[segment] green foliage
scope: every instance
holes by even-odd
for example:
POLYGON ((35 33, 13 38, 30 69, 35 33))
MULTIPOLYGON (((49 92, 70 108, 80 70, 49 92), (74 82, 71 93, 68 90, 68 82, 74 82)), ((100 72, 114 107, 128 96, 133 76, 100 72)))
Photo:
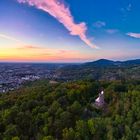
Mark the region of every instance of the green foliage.
POLYGON ((63 130, 63 134, 62 134, 63 136, 63 140, 74 140, 75 138, 75 130, 74 132, 73 128, 68 128, 70 129, 66 128, 63 130))
POLYGON ((55 139, 51 136, 47 136, 42 139, 43 140, 53 140, 55 139))
POLYGON ((0 100, 0 139, 5 140, 69 140, 136 140, 140 139, 140 81, 123 81, 105 82, 103 81, 97 82, 90 80, 91 81, 85 80, 87 81, 81 81, 62 83, 51 85, 49 83, 45 83, 45 81, 40 81, 27 87, 5 94, 1 95, 0 100), (106 104, 104 108, 100 109, 96 108, 92 105, 97 97, 100 87, 103 87, 105 91, 105 100, 106 104))
POLYGON ((21 139, 17 136, 15 137, 13 137, 12 140, 19 140, 21 139))

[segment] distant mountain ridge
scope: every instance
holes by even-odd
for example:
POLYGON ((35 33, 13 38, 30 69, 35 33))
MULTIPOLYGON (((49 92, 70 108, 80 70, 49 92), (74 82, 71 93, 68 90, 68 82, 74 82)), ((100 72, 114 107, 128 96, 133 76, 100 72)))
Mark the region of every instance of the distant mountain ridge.
POLYGON ((59 69, 57 69, 57 73, 62 80, 66 80, 64 79, 70 80, 85 79, 102 80, 108 81, 123 80, 139 80, 140 78, 140 59, 131 60, 123 61, 114 61, 105 59, 101 59, 96 61, 84 63, 76 65, 69 65, 62 67, 59 69))
POLYGON ((99 60, 91 62, 84 63, 84 65, 89 66, 117 66, 115 65, 119 66, 120 65, 122 66, 125 65, 123 66, 128 65, 140 65, 140 59, 131 60, 123 61, 116 61, 105 59, 99 59, 99 60))

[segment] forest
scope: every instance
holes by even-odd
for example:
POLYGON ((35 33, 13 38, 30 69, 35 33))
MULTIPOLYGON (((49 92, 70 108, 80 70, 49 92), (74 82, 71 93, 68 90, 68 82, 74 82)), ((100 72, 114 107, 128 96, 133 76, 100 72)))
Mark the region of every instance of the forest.
POLYGON ((41 80, 29 84, 17 90, 4 94, 0 94, 0 140, 140 140, 140 81, 130 80, 132 81, 105 81, 83 80, 79 80, 74 82, 70 82, 50 83, 46 80, 41 80), (93 104, 98 95, 100 88, 103 88, 105 93, 105 99, 106 105, 102 108, 96 108, 93 104))

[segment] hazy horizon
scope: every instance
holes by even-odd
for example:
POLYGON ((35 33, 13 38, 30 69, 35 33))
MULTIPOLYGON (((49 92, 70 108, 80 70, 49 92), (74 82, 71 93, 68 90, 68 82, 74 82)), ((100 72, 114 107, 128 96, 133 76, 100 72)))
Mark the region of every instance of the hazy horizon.
POLYGON ((140 58, 125 59, 123 60, 116 60, 110 59, 103 58, 99 59, 86 61, 83 61, 79 62, 81 61, 77 62, 72 61, 74 62, 62 62, 64 61, 60 62, 62 61, 58 62, 60 61, 56 62, 53 62, 49 61, 51 62, 47 61, 49 62, 45 61, 39 61, 41 62, 37 61, 0 61, 0 63, 25 63, 29 64, 27 63, 31 64, 29 63, 33 64, 31 63, 36 64, 80 64, 85 63, 92 62, 100 60, 108 60, 116 62, 118 61, 122 62, 134 60, 140 60, 140 58))

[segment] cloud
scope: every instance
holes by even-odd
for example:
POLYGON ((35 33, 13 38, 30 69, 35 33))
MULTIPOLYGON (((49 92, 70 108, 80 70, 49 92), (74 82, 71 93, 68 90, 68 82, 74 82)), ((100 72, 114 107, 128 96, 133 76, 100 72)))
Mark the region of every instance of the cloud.
POLYGON ((139 38, 140 40, 140 33, 134 33, 131 32, 126 34, 127 35, 134 38, 139 38))
POLYGON ((66 56, 64 57, 73 56, 77 56, 78 52, 78 51, 73 50, 69 50, 61 49, 63 50, 56 49, 52 49, 45 47, 36 46, 30 45, 23 45, 25 46, 16 47, 15 50, 17 50, 20 54, 20 52, 30 54, 36 56, 49 56, 47 55, 51 56, 55 56, 53 57, 58 56, 66 56))
POLYGON ((132 9, 132 4, 130 2, 126 8, 127 11, 131 11, 132 9))
POLYGON ((113 34, 119 32, 119 30, 117 29, 107 29, 106 32, 110 34, 113 34))
POLYGON ((43 49, 40 47, 29 45, 25 45, 21 47, 16 48, 18 49, 21 50, 24 49, 22 50, 27 49, 29 50, 30 48, 30 50, 39 49, 43 49))
POLYGON ((17 39, 15 39, 15 38, 4 34, 0 34, 0 38, 2 38, 12 41, 16 42, 21 43, 21 41, 17 39))
POLYGON ((106 26, 106 23, 102 21, 98 21, 94 23, 93 22, 93 26, 97 28, 100 28, 106 26))
POLYGON ((126 19, 128 15, 132 10, 132 4, 130 3, 129 2, 126 6, 120 9, 121 12, 123 17, 123 20, 127 20, 126 19))
POLYGON ((63 24, 65 28, 69 31, 71 35, 78 36, 79 36, 82 41, 86 43, 86 44, 92 48, 96 48, 97 47, 93 44, 91 42, 87 37, 86 35, 87 27, 85 23, 83 22, 82 22, 78 24, 77 25, 74 21, 74 19, 68 7, 65 6, 64 3, 63 3, 58 0, 16 0, 20 3, 27 3, 31 6, 35 6, 35 7, 44 11, 48 13, 55 18, 61 23, 63 24))
POLYGON ((132 10, 132 4, 130 2, 128 5, 120 9, 123 13, 126 12, 128 12, 132 10))

